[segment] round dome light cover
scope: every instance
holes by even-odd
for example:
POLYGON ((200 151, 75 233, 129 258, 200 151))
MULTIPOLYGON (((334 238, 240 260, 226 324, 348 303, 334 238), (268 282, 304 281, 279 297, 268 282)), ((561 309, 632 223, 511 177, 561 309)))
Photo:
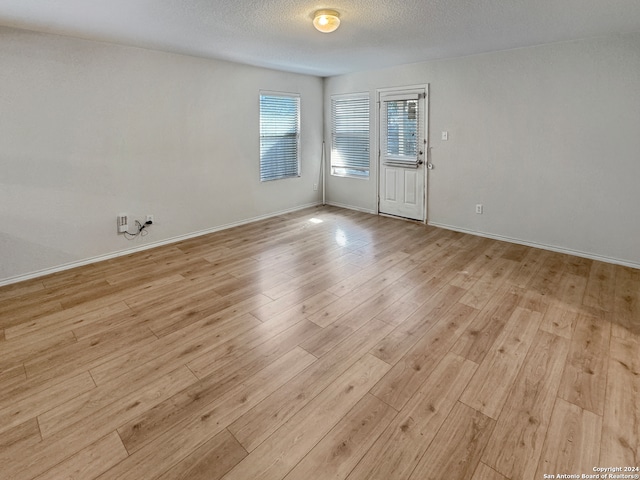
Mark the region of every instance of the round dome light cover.
POLYGON ((315 12, 314 17, 313 23, 315 28, 319 31, 323 33, 329 33, 335 31, 339 27, 340 23, 339 12, 332 10, 319 10, 315 12))

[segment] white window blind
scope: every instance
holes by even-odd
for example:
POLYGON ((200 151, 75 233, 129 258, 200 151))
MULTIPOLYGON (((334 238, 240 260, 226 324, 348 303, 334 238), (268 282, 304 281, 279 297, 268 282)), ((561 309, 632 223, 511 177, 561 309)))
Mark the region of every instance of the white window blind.
POLYGON ((332 138, 331 161, 331 171, 333 175, 343 176, 364 177, 369 177, 370 161, 369 104, 369 97, 367 93, 362 95, 332 96, 332 138))
POLYGON ((300 105, 300 97, 296 95, 269 93, 260 94, 260 181, 266 181, 299 176, 300 105))

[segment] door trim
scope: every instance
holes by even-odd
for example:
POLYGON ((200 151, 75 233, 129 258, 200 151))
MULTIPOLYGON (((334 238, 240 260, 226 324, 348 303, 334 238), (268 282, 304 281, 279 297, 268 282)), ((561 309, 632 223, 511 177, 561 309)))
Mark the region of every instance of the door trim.
POLYGON ((424 159, 425 163, 424 174, 424 217, 420 223, 427 224, 429 216, 428 212, 429 210, 428 194, 429 190, 429 169, 425 167, 430 160, 430 149, 429 126, 430 115, 429 108, 429 83, 425 84, 417 84, 394 87, 386 87, 376 89, 376 100, 375 130, 374 130, 376 149, 375 156, 376 172, 375 176, 376 184, 376 213, 380 216, 380 174, 381 140, 380 136, 381 110, 381 97, 385 94, 392 92, 396 92, 400 94, 422 93, 424 91, 426 95, 425 101, 424 124, 424 137, 426 141, 424 159))

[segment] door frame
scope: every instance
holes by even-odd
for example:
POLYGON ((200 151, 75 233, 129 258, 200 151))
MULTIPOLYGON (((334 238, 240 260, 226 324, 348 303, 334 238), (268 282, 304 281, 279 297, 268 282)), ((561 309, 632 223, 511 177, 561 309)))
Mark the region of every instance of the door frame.
POLYGON ((424 89, 425 95, 424 130, 423 134, 426 141, 424 153, 424 189, 423 193, 424 209, 424 213, 422 223, 427 224, 428 220, 428 194, 429 188, 428 183, 429 175, 428 175, 430 159, 429 120, 429 84, 417 84, 395 87, 386 87, 376 89, 376 104, 377 108, 375 116, 376 156, 376 211, 377 215, 386 215, 380 212, 380 206, 381 142, 380 134, 381 122, 381 98, 383 94, 394 93, 403 94, 416 92, 418 89, 421 93, 424 89))

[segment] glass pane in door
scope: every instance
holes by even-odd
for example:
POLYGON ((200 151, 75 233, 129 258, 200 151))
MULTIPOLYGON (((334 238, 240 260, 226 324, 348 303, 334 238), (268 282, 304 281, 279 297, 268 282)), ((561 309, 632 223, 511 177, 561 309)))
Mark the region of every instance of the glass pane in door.
POLYGON ((410 100, 386 101, 385 103, 387 110, 386 114, 387 124, 387 132, 386 155, 397 157, 409 157, 416 158, 418 150, 418 100, 412 99, 410 100))

